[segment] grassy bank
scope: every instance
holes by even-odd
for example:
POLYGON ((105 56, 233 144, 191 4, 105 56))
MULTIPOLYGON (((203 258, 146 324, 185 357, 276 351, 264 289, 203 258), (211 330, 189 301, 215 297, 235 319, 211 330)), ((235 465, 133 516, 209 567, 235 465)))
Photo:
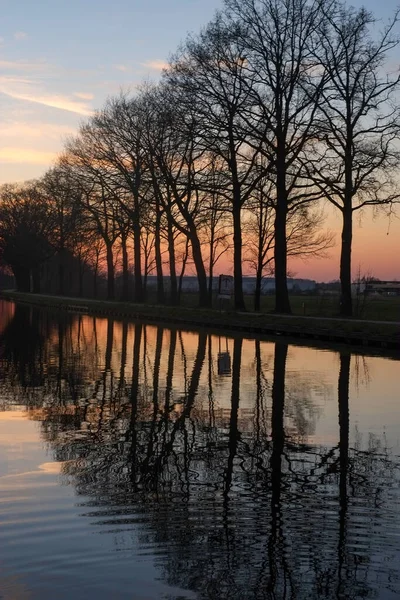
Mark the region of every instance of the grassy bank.
MULTIPOLYGON (((354 299, 354 319, 388 321, 400 321, 400 297, 361 296, 354 299)), ((314 316, 324 318, 332 318, 339 317, 339 297, 337 294, 331 295, 318 295, 290 295, 290 301, 293 314, 299 316, 314 316)), ((182 293, 181 300, 182 307, 196 308, 198 301, 198 296, 194 293, 182 293)), ((274 304, 275 300, 273 295, 261 296, 261 313, 271 313, 274 309, 274 304)), ((245 298, 246 307, 249 312, 253 312, 254 308, 254 299, 252 295, 247 295, 245 298)), ((151 289, 149 292, 149 304, 156 304, 156 296, 151 289)), ((214 296, 214 306, 218 308, 218 300, 214 296)))
MULTIPOLYGON (((354 318, 365 320, 400 321, 400 297, 378 297, 368 296, 365 298, 354 299, 354 310, 355 314, 354 318)), ((300 316, 337 317, 339 310, 339 300, 338 296, 315 296, 291 296, 290 299, 293 314, 300 316)), ((272 311, 274 306, 274 298, 270 296, 266 296, 262 298, 262 312, 272 311)), ((248 309, 252 309, 251 303, 248 309)))
POLYGON ((0 295, 4 298, 39 306, 99 315, 108 315, 122 318, 143 319, 149 322, 161 322, 183 326, 206 327, 212 330, 224 330, 237 331, 249 334, 274 335, 282 335, 294 338, 311 339, 326 343, 336 343, 378 348, 386 348, 400 352, 400 328, 397 322, 377 323, 373 321, 297 315, 289 316, 260 313, 237 313, 230 311, 207 310, 191 307, 173 307, 93 300, 44 295, 26 294, 10 291, 3 291, 0 295))
MULTIPOLYGON (((379 297, 368 296, 354 299, 354 319, 388 321, 400 321, 400 297, 379 297)), ((312 316, 334 318, 339 316, 339 297, 336 295, 290 295, 290 301, 293 314, 300 316, 312 316)), ((275 300, 273 295, 261 296, 261 313, 271 313, 274 309, 274 304, 275 300)), ((194 308, 198 301, 197 295, 186 293, 182 295, 181 305, 194 308)), ((254 302, 253 297, 249 295, 245 297, 246 309, 252 313, 254 302)), ((216 299, 213 305, 218 306, 218 302, 216 299)))

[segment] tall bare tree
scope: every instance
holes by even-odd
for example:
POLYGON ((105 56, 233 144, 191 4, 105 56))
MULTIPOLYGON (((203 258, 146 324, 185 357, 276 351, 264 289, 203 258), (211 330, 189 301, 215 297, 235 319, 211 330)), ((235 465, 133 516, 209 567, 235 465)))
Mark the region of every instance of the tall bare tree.
MULTIPOLYGON (((256 280, 254 295, 254 310, 259 312, 261 303, 262 280, 267 275, 273 276, 274 270, 275 235, 274 228, 275 212, 274 187, 268 180, 265 186, 260 185, 248 207, 247 214, 243 229, 246 241, 245 260, 255 274, 256 280)), ((328 249, 334 245, 334 236, 331 231, 322 229, 324 214, 316 208, 312 209, 309 205, 299 205, 296 210, 292 209, 288 214, 286 226, 287 254, 288 258, 295 257, 303 259, 326 257, 328 249)))
MULTIPOLYGON (((87 138, 80 136, 68 142, 67 151, 60 159, 60 166, 69 178, 73 180, 80 193, 76 197, 84 213, 81 218, 85 223, 86 230, 96 234, 102 239, 106 250, 107 278, 107 297, 110 301, 115 299, 115 279, 114 248, 116 241, 120 235, 118 219, 120 212, 120 198, 109 184, 105 166, 93 156, 93 151, 87 138)), ((80 246, 85 253, 85 240, 80 246)))
POLYGON ((85 124, 81 126, 79 138, 72 143, 67 145, 67 150, 79 164, 83 164, 86 169, 90 169, 97 179, 101 178, 101 183, 110 198, 120 202, 130 222, 133 235, 134 257, 134 300, 140 303, 143 299, 143 292, 141 258, 141 216, 145 208, 145 200, 146 192, 144 176, 145 165, 144 152, 141 141, 143 124, 142 104, 133 98, 129 98, 125 93, 116 98, 109 99, 104 109, 100 111, 85 124))
POLYGON ((54 212, 54 228, 52 236, 54 246, 58 256, 58 293, 63 296, 65 289, 65 265, 67 252, 73 252, 73 247, 72 240, 76 235, 80 220, 78 214, 80 211, 80 190, 71 177, 70 171, 56 166, 49 170, 44 176, 41 183, 42 193, 46 196, 48 201, 54 212))
MULTIPOLYGON (((174 94, 171 86, 164 86, 156 100, 158 108, 158 116, 154 118, 147 137, 148 145, 148 151, 151 157, 153 174, 152 181, 156 199, 160 202, 168 221, 169 241, 174 228, 189 240, 199 288, 199 301, 201 306, 208 306, 207 281, 199 234, 199 218, 201 197, 196 183, 202 172, 207 169, 206 156, 204 149, 198 144, 198 134, 199 128, 195 113, 187 107, 177 106, 174 102, 174 94)), ((147 105, 149 100, 147 95, 147 105)))
POLYGON ((325 196, 342 214, 341 258, 340 263, 341 297, 340 313, 344 316, 352 316, 351 278, 351 258, 354 212, 369 207, 387 207, 399 198, 393 179, 399 165, 398 139, 400 128, 400 114, 397 94, 400 82, 400 75, 389 68, 387 63, 390 53, 399 46, 399 39, 394 30, 399 20, 398 11, 380 35, 375 35, 377 20, 365 9, 352 9, 339 2, 333 11, 324 11, 324 21, 321 25, 320 45, 316 56, 330 79, 323 91, 319 109, 318 134, 305 163, 309 175, 325 196))
POLYGON ((248 102, 251 82, 244 86, 244 63, 240 39, 235 26, 227 27, 224 16, 220 14, 197 36, 190 36, 171 62, 171 67, 165 75, 172 86, 182 106, 191 107, 200 125, 198 133, 199 143, 206 151, 210 151, 224 162, 224 167, 220 173, 225 175, 218 191, 226 197, 232 217, 233 234, 234 300, 236 309, 245 310, 242 281, 242 209, 253 187, 255 175, 254 166, 258 152, 248 145, 249 131, 243 126, 242 113, 248 102))
POLYGON ((201 205, 201 212, 200 233, 206 254, 206 258, 208 275, 208 292, 210 305, 212 305, 213 285, 214 274, 216 266, 222 257, 228 252, 232 250, 232 238, 230 214, 230 204, 225 195, 220 192, 225 177, 223 160, 211 153, 206 173, 199 184, 202 196, 201 205))
POLYGON ((315 68, 316 61, 312 51, 318 35, 318 26, 322 18, 321 4, 319 0, 225 0, 226 8, 233 27, 235 25, 241 41, 243 61, 241 79, 251 99, 242 117, 253 148, 261 149, 268 172, 275 187, 276 200, 274 226, 275 233, 274 252, 274 267, 276 287, 275 310, 286 314, 291 312, 287 284, 287 227, 288 211, 302 203, 309 203, 318 196, 305 179, 299 158, 314 135, 314 124, 319 100, 325 77, 324 72, 315 68))

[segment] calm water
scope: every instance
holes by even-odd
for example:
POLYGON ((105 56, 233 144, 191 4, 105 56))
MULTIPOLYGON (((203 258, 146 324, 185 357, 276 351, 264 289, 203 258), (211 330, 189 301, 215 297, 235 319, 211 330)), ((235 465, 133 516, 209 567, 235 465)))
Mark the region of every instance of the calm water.
POLYGON ((289 345, 285 343, 221 337, 76 315, 63 315, 0 302, 0 599, 5 600, 46 599, 229 599, 400 598, 400 361, 289 345))

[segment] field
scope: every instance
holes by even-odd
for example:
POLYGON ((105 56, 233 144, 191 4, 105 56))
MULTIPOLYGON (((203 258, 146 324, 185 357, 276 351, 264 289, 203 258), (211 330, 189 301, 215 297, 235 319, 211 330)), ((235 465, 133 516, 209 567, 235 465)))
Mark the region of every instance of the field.
MULTIPOLYGON (((385 321, 400 321, 400 297, 371 297, 354 299, 354 319, 385 321)), ((328 317, 339 317, 339 297, 335 295, 311 295, 307 296, 299 295, 291 295, 290 300, 293 314, 301 316, 328 317)), ((271 313, 274 309, 274 296, 267 295, 261 297, 261 313, 271 313)), ((188 307, 197 307, 198 299, 196 294, 189 294, 187 293, 182 295, 182 305, 188 307)), ((246 307, 249 312, 253 312, 253 296, 245 296, 246 307)), ((234 304, 224 301, 224 309, 228 309, 234 304)), ((215 297, 214 304, 214 308, 218 308, 218 301, 215 297)))
MULTIPOLYGON (((385 321, 400 321, 400 297, 371 297, 373 296, 359 299, 354 299, 354 318, 359 319, 385 321)), ((293 314, 299 315, 325 317, 335 317, 339 316, 339 300, 338 296, 291 296, 290 299, 293 314)), ((262 312, 269 312, 273 310, 274 306, 274 297, 265 295, 262 299, 262 304, 261 308, 262 312)), ((246 300, 248 306, 248 310, 252 310, 252 299, 248 297, 246 300)))

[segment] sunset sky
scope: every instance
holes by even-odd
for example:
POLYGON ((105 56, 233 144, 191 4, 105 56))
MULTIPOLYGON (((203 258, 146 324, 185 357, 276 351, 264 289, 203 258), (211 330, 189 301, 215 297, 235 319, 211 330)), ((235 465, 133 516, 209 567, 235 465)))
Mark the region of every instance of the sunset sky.
MULTIPOLYGON (((0 0, 1 13, 0 34, 0 183, 23 180, 40 176, 49 167, 61 148, 65 137, 76 132, 80 122, 102 105, 107 97, 118 93, 121 88, 133 90, 144 79, 157 79, 162 67, 188 31, 198 31, 223 3, 217 0, 99 0, 0 0)), ((386 279, 400 278, 400 220, 395 219, 389 224, 385 218, 373 219, 366 213, 361 224, 356 223, 353 259, 354 269, 386 279)), ((305 263, 297 262, 291 266, 297 277, 306 277, 327 281, 338 277, 340 233, 329 259, 305 263)), ((386 0, 378 4, 380 12, 377 16, 384 19, 393 14, 398 0, 386 0)), ((329 210, 327 226, 338 232, 341 220, 329 210)), ((377 3, 372 0, 363 3, 355 0, 353 5, 374 9, 377 3)))

